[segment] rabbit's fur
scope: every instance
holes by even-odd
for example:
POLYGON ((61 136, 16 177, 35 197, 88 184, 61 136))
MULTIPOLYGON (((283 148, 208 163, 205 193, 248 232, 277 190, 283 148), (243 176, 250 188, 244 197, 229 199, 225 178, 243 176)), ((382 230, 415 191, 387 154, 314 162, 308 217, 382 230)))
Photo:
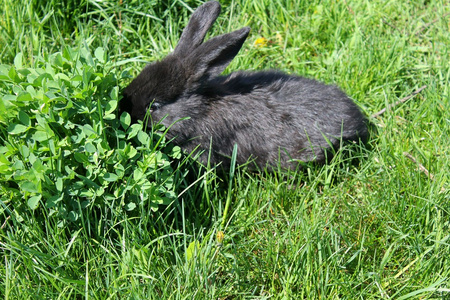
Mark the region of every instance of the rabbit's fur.
POLYGON ((246 27, 230 33, 214 37, 203 43, 204 37, 220 13, 220 3, 212 0, 199 7, 193 14, 174 52, 161 61, 150 64, 135 78, 123 92, 123 98, 120 102, 120 110, 130 113, 133 121, 143 120, 148 109, 152 115, 148 126, 160 122, 169 128, 168 137, 187 152, 199 149, 204 151, 199 160, 205 164, 209 161, 213 166, 221 162, 224 168, 228 168, 234 145, 238 145, 237 164, 243 164, 251 157, 258 168, 272 168, 280 164, 282 168, 296 167, 299 161, 306 162, 310 161, 325 162, 329 149, 338 148, 342 141, 366 141, 368 134, 366 120, 362 113, 349 97, 336 86, 326 85, 317 81, 276 71, 252 72, 236 72, 226 76, 219 75, 237 54, 247 37, 250 29, 246 27))

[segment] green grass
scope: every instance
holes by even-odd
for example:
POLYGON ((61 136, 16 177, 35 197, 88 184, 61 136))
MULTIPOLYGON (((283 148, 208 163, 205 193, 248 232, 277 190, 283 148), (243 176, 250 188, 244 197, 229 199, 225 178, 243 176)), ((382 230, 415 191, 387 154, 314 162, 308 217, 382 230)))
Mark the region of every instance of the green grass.
POLYGON ((305 173, 286 174, 282 172, 250 174, 240 167, 231 176, 190 167, 191 162, 180 159, 178 149, 168 146, 161 131, 146 134, 124 117, 119 119, 114 112, 120 92, 148 61, 162 58, 172 50, 191 13, 201 1, 68 1, 64 7, 57 1, 0 1, 0 52, 0 295, 7 299, 117 299, 269 299, 446 299, 450 297, 450 195, 449 191, 450 105, 449 3, 445 1, 374 1, 224 0, 222 13, 209 35, 213 36, 246 26, 253 28, 246 44, 227 70, 275 68, 340 85, 369 116, 426 86, 420 94, 372 119, 374 126, 369 148, 341 150, 328 166, 310 166, 305 173), (230 205, 225 217, 224 212, 227 200, 230 205), (349 156, 360 158, 356 164, 349 156))

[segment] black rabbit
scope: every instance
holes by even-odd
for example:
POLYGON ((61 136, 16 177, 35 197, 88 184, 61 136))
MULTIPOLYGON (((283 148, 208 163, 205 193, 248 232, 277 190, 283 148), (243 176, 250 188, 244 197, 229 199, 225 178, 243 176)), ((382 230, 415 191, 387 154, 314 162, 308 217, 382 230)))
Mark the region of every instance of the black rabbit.
POLYGON ((227 34, 214 37, 203 43, 204 37, 220 13, 220 4, 213 0, 200 6, 193 14, 174 51, 161 61, 150 64, 125 88, 120 105, 120 111, 129 113, 134 121, 143 120, 148 110, 151 116, 148 126, 160 122, 170 128, 167 136, 188 153, 197 149, 204 150, 199 159, 202 163, 215 165, 221 162, 224 168, 228 168, 234 145, 238 145, 237 163, 242 164, 252 158, 259 169, 266 167, 273 168, 279 164, 283 168, 295 168, 300 161, 305 162, 311 161, 324 162, 328 156, 327 150, 338 148, 342 141, 365 141, 368 136, 366 119, 350 98, 336 86, 326 85, 317 81, 276 71, 252 72, 236 72, 226 76, 219 76, 240 50, 249 33, 250 29, 246 27, 227 34))

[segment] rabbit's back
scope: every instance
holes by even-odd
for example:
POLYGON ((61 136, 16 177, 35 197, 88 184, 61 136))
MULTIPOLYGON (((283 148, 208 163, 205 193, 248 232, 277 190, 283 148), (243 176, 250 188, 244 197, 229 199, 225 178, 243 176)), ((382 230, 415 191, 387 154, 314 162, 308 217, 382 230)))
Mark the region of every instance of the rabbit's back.
MULTIPOLYGON (((268 163, 274 167, 279 161, 282 167, 296 166, 295 160, 324 162, 326 149, 339 146, 340 140, 349 141, 367 138, 367 129, 364 116, 348 96, 337 87, 332 85, 326 85, 317 81, 274 71, 266 72, 238 72, 216 78, 204 84, 184 100, 185 114, 177 117, 191 117, 172 128, 173 137, 183 135, 179 140, 184 142, 183 146, 189 150, 193 149, 200 144, 202 149, 209 149, 211 144, 210 161, 214 164, 222 160, 226 165, 226 157, 231 156, 233 145, 238 144, 238 163, 243 163, 249 158, 254 158, 257 165, 262 168, 268 163), (203 107, 194 114, 191 108, 203 107), (200 107, 198 103, 203 103, 200 107)), ((208 159, 206 152, 202 160, 208 159)))
POLYGON ((240 112, 243 114, 256 117, 255 126, 264 118, 270 119, 284 129, 290 128, 300 134, 305 131, 312 138, 316 138, 313 133, 321 132, 320 136, 334 137, 349 140, 365 139, 368 135, 365 117, 355 103, 340 89, 334 85, 328 85, 318 81, 299 76, 291 75, 276 71, 268 71, 264 72, 236 72, 220 79, 222 87, 213 85, 213 89, 217 91, 225 90, 222 95, 224 102, 239 103, 246 108, 240 112), (266 113, 261 115, 262 110, 266 113))

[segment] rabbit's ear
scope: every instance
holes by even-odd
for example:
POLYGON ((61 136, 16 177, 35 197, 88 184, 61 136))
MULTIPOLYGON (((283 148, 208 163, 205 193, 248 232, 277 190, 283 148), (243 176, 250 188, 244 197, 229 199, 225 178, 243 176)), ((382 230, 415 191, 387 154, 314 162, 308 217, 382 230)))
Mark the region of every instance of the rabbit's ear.
POLYGON ((190 53, 196 48, 201 45, 205 37, 207 32, 215 21, 220 13, 221 9, 219 2, 215 1, 211 1, 202 5, 196 9, 191 17, 189 22, 185 29, 184 29, 179 42, 173 53, 182 57, 190 53))
POLYGON ((223 72, 228 65, 237 54, 248 36, 250 29, 249 27, 245 27, 233 32, 215 37, 210 39, 201 45, 187 57, 187 62, 191 69, 190 71, 193 81, 218 75, 223 72))

